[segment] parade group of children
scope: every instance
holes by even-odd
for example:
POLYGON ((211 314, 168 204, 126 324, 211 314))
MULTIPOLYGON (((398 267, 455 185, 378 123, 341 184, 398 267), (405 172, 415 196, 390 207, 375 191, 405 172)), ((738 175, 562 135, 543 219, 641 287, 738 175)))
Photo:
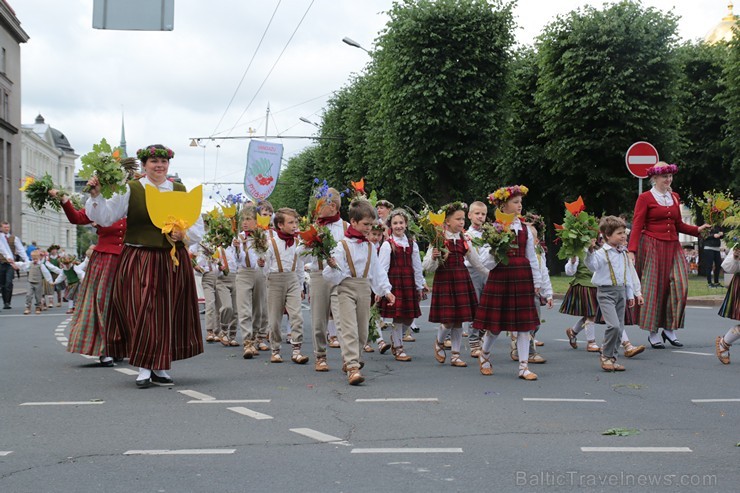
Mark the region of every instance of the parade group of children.
POLYGON ((81 281, 84 277, 87 258, 81 263, 76 262, 74 256, 59 255, 60 246, 52 245, 45 251, 38 249, 31 252, 30 259, 21 266, 21 271, 27 273, 29 286, 26 295, 24 314, 30 314, 33 306, 36 314, 54 307, 56 297, 56 306, 61 307, 64 299, 68 306, 66 313, 70 314, 74 312, 74 305, 77 291, 81 281))
MULTIPOLYGON (((362 383, 363 352, 374 351, 368 342, 372 305, 391 328, 389 345, 378 329, 375 341, 381 353, 391 352, 397 361, 411 361, 404 347, 404 333, 421 314, 419 302, 427 295, 424 273, 434 274, 429 321, 439 325, 433 348, 436 361, 456 367, 468 366, 461 355, 464 328, 468 329, 470 348, 482 375, 493 375, 491 348, 502 331, 511 338, 511 358, 519 362, 518 377, 530 381, 538 378, 528 365, 547 361, 538 353, 535 335, 540 325, 540 306, 552 307, 552 289, 541 242, 542 224, 522 216, 522 201, 528 190, 523 185, 499 188, 489 199, 498 211, 513 218, 507 226, 515 236, 505 262, 491 253, 490 246, 477 241, 489 213, 486 204, 453 202, 444 206, 443 242, 423 252, 408 230, 411 219, 408 212, 382 200, 374 207, 366 198, 354 199, 349 205, 348 222, 340 219, 341 194, 330 188, 326 199, 316 207, 315 225, 327 228, 336 243, 329 258, 319 258, 297 237, 299 217, 295 210, 284 208, 274 211, 267 201, 241 210, 241 231, 229 247, 219 247, 216 254, 201 244, 196 269, 202 273, 206 298, 221 304, 207 303, 206 321, 207 341, 243 347, 243 358, 252 359, 262 351, 271 351, 270 362, 283 363, 281 323, 286 314, 290 328, 291 362, 304 365, 310 360, 302 351, 304 336, 301 304, 305 296, 304 273, 308 273, 315 372, 329 372, 326 353, 335 339, 342 351, 342 369, 351 385, 362 383), (259 217, 272 217, 272 225, 259 247, 254 235, 259 217), (242 344, 236 341, 237 328, 242 332, 242 344)), ((596 249, 596 242, 566 265, 566 273, 575 276, 559 310, 581 318, 567 333, 571 347, 578 348, 577 337, 582 330, 586 333, 588 351, 598 353, 603 371, 624 371, 624 366, 617 361, 617 347, 622 346, 626 357, 634 357, 646 348, 632 345, 623 327, 633 323, 630 308, 642 302, 639 279, 626 252, 626 223, 620 218, 606 215, 598 225, 604 245, 596 249), (606 324, 603 346, 597 345, 594 323, 606 324)), ((716 341, 718 358, 729 363, 729 346, 740 337, 738 327, 716 341)), ((728 273, 737 265, 737 252, 726 261, 728 273)), ((725 309, 737 318, 737 301, 725 309)))

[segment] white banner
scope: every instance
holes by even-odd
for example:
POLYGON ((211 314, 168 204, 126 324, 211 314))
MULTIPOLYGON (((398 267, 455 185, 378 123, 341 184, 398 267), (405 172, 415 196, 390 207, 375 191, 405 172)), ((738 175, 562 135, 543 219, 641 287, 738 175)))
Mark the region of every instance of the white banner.
POLYGON ((272 143, 264 141, 251 140, 249 146, 247 156, 247 164, 245 172, 244 182, 245 192, 256 201, 267 199, 273 191, 277 183, 280 169, 283 152, 283 145, 278 143, 272 143))

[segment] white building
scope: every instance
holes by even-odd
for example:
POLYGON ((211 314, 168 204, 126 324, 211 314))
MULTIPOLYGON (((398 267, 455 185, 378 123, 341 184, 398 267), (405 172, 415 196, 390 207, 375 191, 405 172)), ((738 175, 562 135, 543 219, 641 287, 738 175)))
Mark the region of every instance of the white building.
MULTIPOLYGON (((78 156, 63 133, 45 123, 44 119, 40 114, 33 124, 23 124, 21 134, 21 165, 23 177, 30 176, 40 179, 46 173, 50 174, 54 184, 70 192, 74 192, 74 173, 75 161, 78 156)), ((77 240, 76 226, 69 223, 63 211, 58 213, 47 207, 43 212, 33 211, 27 200, 23 200, 21 215, 23 239, 28 245, 34 240, 40 248, 45 249, 54 242, 68 252, 76 252, 77 240)))

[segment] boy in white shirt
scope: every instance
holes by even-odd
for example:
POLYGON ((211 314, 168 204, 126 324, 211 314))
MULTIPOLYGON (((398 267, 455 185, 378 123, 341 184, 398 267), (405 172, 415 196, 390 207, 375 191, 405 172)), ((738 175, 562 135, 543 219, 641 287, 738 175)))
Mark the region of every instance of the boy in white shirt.
POLYGON ((50 273, 42 261, 42 253, 38 250, 31 251, 31 260, 23 264, 23 269, 28 272, 28 278, 29 288, 27 292, 24 314, 30 314, 31 310, 31 303, 35 298, 35 314, 41 314, 41 304, 43 293, 43 280, 46 280, 49 284, 53 283, 50 273))
MULTIPOLYGON (((625 305, 634 306, 635 301, 634 288, 626 246, 626 224, 621 218, 614 216, 605 216, 600 220, 599 229, 605 240, 604 246, 598 250, 594 250, 595 239, 589 249, 585 262, 590 271, 594 273, 591 281, 597 288, 597 300, 607 327, 601 354, 601 368, 605 371, 624 371, 624 367, 616 361, 617 352, 624 329, 625 305)), ((643 304, 642 296, 637 295, 637 304, 643 304)))
POLYGON ((345 232, 345 237, 332 252, 332 257, 323 271, 323 277, 334 286, 332 295, 337 297, 339 309, 339 321, 338 330, 341 341, 341 350, 344 363, 342 370, 347 373, 349 385, 358 385, 365 381, 359 370, 363 365, 360 359, 361 350, 367 342, 368 334, 371 290, 378 296, 384 296, 392 305, 395 301, 387 275, 380 265, 375 248, 367 240, 367 236, 376 218, 375 208, 365 199, 360 198, 353 201, 349 208, 350 225, 345 232))
POLYGON ((293 349, 291 359, 295 364, 306 364, 310 358, 300 353, 303 339, 303 321, 301 309, 303 275, 304 267, 296 237, 299 216, 295 210, 288 208, 279 208, 274 217, 275 233, 268 238, 268 249, 264 259, 259 259, 258 263, 263 269, 268 281, 268 294, 267 299, 270 341, 272 352, 271 363, 282 363, 280 352, 282 337, 280 326, 284 311, 287 311, 291 329, 290 339, 293 349))

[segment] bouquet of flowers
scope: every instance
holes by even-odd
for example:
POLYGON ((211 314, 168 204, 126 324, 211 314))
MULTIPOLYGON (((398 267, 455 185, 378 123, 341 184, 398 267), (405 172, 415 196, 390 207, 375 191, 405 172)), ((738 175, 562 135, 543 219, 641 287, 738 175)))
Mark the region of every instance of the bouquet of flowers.
POLYGON ((72 253, 67 253, 60 255, 58 258, 60 265, 68 265, 73 266, 76 262, 76 255, 72 253))
POLYGON ((510 229, 511 224, 515 218, 514 214, 506 214, 497 209, 495 218, 497 219, 492 223, 488 222, 482 225, 482 234, 481 238, 476 238, 472 240, 474 245, 481 246, 486 244, 490 246, 490 253, 499 264, 508 265, 509 261, 508 255, 510 250, 519 247, 515 242, 516 238, 515 232, 510 229))
POLYGON ((374 341, 378 339, 378 328, 382 322, 382 319, 378 303, 376 303, 371 306, 370 310, 370 314, 368 332, 368 341, 374 341))
POLYGON ((40 179, 35 179, 29 176, 25 180, 24 185, 18 189, 25 193, 31 206, 34 210, 42 213, 46 205, 48 205, 57 212, 61 211, 61 203, 59 198, 54 198, 49 195, 50 189, 57 189, 53 183, 52 177, 47 173, 40 179))
MULTIPOLYGON (((230 220, 233 233, 236 234, 239 232, 239 226, 238 221, 241 216, 241 212, 247 200, 246 196, 242 193, 234 194, 230 193, 222 198, 221 207, 223 211, 223 215, 230 220)), ((216 192, 220 197, 220 192, 216 192)))
POLYGON ((435 248, 441 252, 440 263, 449 250, 445 246, 445 234, 444 225, 446 217, 445 212, 441 211, 436 213, 432 211, 430 207, 426 204, 418 213, 414 213, 415 220, 410 221, 407 229, 416 239, 428 243, 431 248, 435 248))
POLYGON ((584 251, 590 244, 591 240, 598 237, 598 222, 595 217, 585 212, 585 206, 582 198, 580 195, 575 202, 569 203, 565 202, 566 212, 563 225, 555 224, 556 235, 562 243, 558 255, 558 259, 566 259, 578 256, 582 256, 584 251))
POLYGON ((723 222, 723 226, 730 229, 724 234, 724 241, 731 252, 733 249, 740 248, 740 210, 737 210, 734 215, 727 217, 723 222))
MULTIPOLYGON (((125 193, 125 185, 131 171, 132 167, 135 173, 135 160, 131 161, 127 159, 127 169, 123 169, 121 161, 121 150, 118 148, 112 149, 104 137, 99 144, 93 145, 93 150, 81 157, 81 161, 83 165, 79 173, 80 176, 88 179, 94 176, 98 179, 101 195, 107 199, 111 198, 114 193, 125 193)), ((82 191, 89 191, 87 187, 82 191)))
POLYGON ((261 258, 268 251, 268 242, 266 232, 269 228, 270 218, 269 216, 256 215, 257 228, 251 231, 250 235, 253 241, 252 246, 261 258))
POLYGON ((75 209, 79 210, 85 207, 85 203, 82 196, 78 193, 74 193, 68 196, 68 197, 75 209))
MULTIPOLYGON (((319 211, 328 201, 332 200, 332 193, 326 180, 319 180, 319 178, 314 178, 314 187, 311 192, 308 209, 311 220, 314 220, 318 215, 319 211)), ((344 197, 350 193, 349 187, 343 191, 339 193, 340 197, 344 197)), ((362 186, 364 187, 364 182, 362 186)))
POLYGON ((235 235, 232 229, 231 219, 215 210, 207 213, 205 220, 206 232, 204 236, 204 241, 209 245, 214 248, 225 246, 226 247, 231 245, 235 235))
POLYGON ((300 255, 313 256, 326 262, 332 257, 332 251, 337 245, 337 243, 328 227, 312 224, 307 229, 300 232, 299 235, 306 249, 300 255))
POLYGON ((721 226, 727 217, 732 215, 734 208, 734 200, 730 192, 713 191, 703 192, 703 198, 697 198, 696 202, 700 209, 705 221, 713 226, 721 226))

